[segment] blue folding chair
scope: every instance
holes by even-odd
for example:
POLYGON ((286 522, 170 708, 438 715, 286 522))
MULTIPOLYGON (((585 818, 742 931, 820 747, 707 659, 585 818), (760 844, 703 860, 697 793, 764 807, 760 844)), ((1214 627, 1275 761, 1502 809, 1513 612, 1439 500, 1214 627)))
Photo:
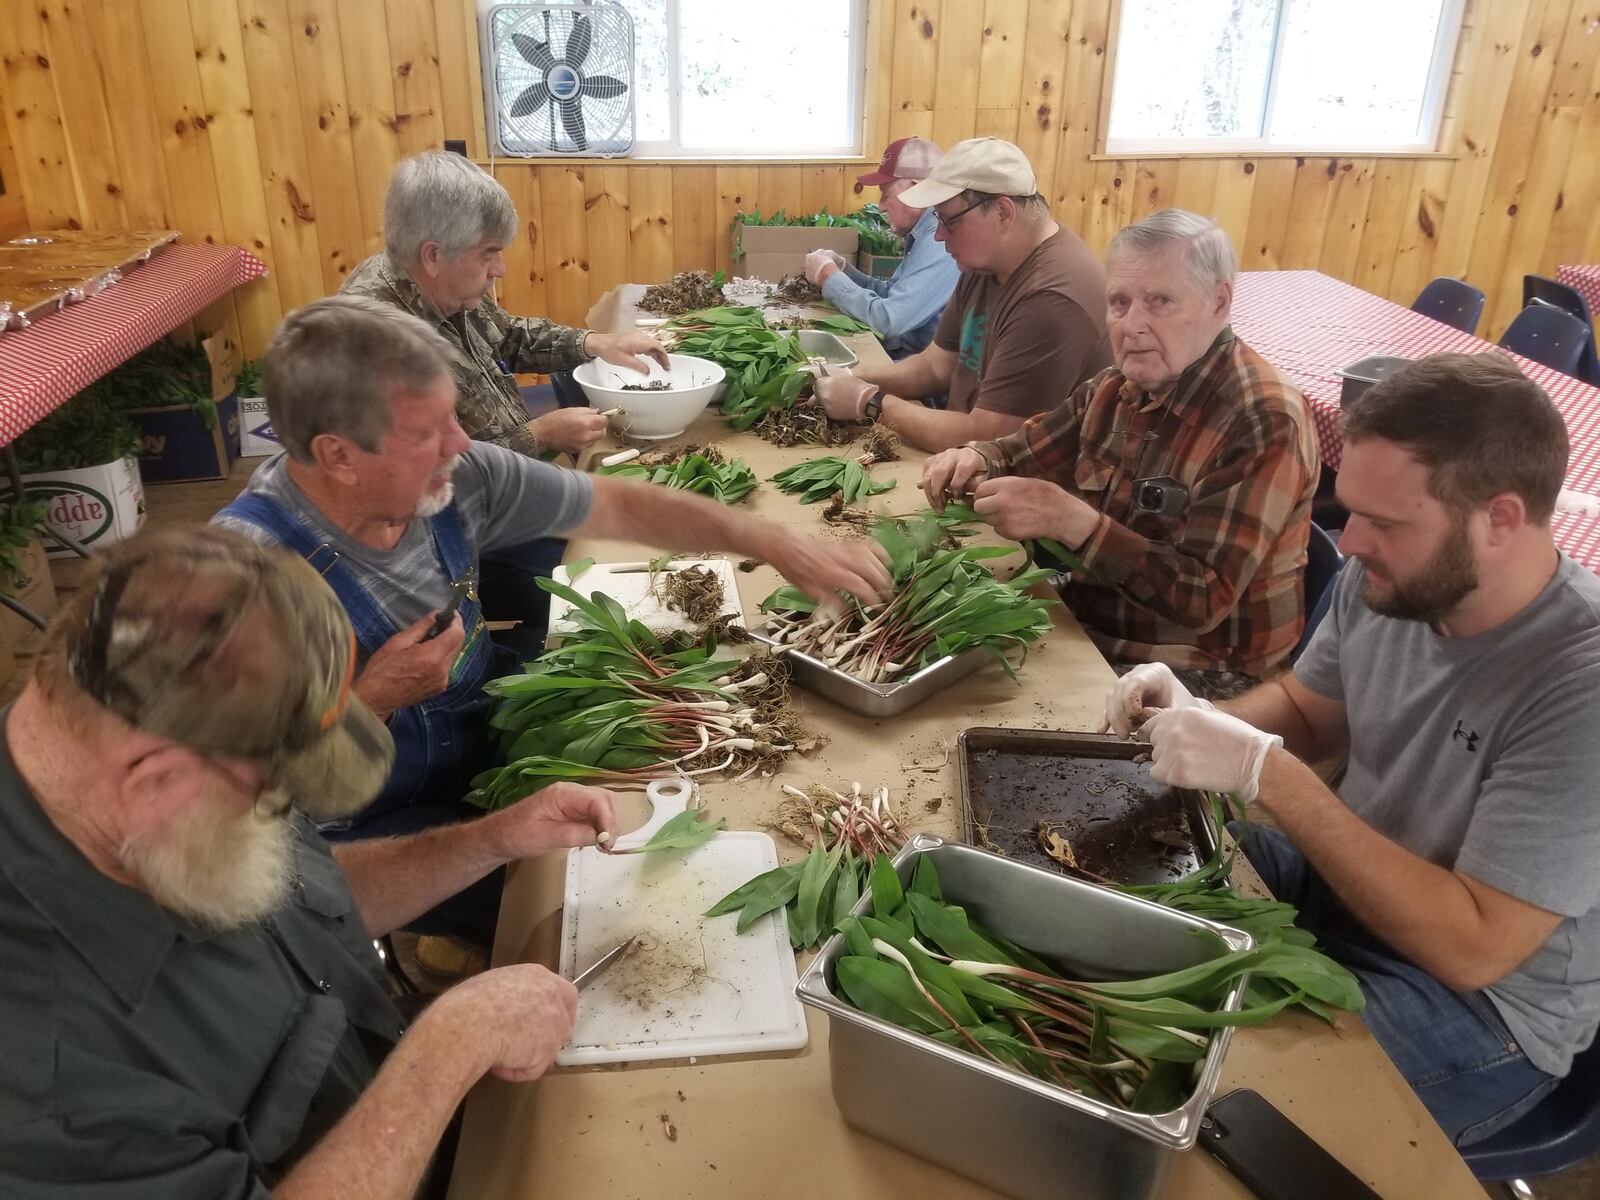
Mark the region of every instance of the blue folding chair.
POLYGON ((1600 387, 1600 355, 1596 349, 1594 320, 1586 299, 1578 290, 1560 282, 1536 275, 1525 275, 1523 286, 1523 305, 1539 304, 1557 308, 1580 320, 1591 332, 1589 346, 1575 373, 1580 378, 1600 387))
POLYGON ((1410 309, 1470 334, 1475 332, 1485 305, 1485 296, 1482 291, 1458 279, 1442 277, 1433 280, 1424 288, 1410 309))
POLYGON ((1586 352, 1592 353, 1593 333, 1590 327, 1563 310, 1536 302, 1521 311, 1501 337, 1499 346, 1556 370, 1580 378, 1578 370, 1586 352))
POLYGON ((1314 522, 1310 525, 1307 552, 1307 561, 1304 571, 1304 604, 1307 615, 1301 636, 1290 656, 1291 663, 1296 662, 1308 645, 1313 634, 1328 610, 1333 592, 1333 585, 1344 562, 1344 557, 1338 548, 1335 538, 1314 522))
MULTIPOLYGON (((1459 1151, 1476 1178, 1486 1181, 1513 1181, 1552 1174, 1572 1168, 1600 1151, 1600 1041, 1574 1057, 1570 1072, 1545 1099, 1508 1127, 1486 1139, 1459 1151)), ((1522 1191, 1531 1195, 1525 1184, 1522 1191)))

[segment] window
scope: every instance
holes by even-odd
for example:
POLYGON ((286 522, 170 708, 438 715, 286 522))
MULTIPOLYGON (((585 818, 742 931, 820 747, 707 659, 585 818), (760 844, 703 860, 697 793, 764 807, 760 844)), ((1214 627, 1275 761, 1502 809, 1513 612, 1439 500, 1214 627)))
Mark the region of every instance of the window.
POLYGON ((1292 151, 1324 152, 1429 151, 1434 149, 1462 13, 1462 0, 1122 0, 1106 144, 1107 154, 1292 151))
POLYGON ((634 21, 635 65, 635 156, 856 157, 862 153, 864 58, 866 0, 817 0, 782 6, 780 11, 744 0, 620 0, 634 21))

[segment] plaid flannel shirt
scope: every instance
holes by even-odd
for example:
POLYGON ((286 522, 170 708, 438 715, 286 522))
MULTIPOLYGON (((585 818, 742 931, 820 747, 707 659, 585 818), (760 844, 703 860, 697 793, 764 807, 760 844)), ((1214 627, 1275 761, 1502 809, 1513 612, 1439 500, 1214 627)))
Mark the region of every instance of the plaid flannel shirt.
POLYGON ((1284 666, 1303 626, 1303 570, 1319 462, 1313 422, 1301 395, 1268 363, 1226 328, 1202 357, 1185 371, 1166 400, 1153 400, 1112 367, 1087 380, 1061 406, 1030 418, 1018 432, 996 442, 974 443, 994 474, 1048 478, 1102 514, 1079 552, 1088 574, 1071 578, 1063 597, 1104 654, 1113 661, 1162 661, 1176 668, 1238 671, 1258 678, 1284 666), (1174 516, 1142 510, 1135 504, 1136 482, 1171 477, 1188 490, 1187 504, 1174 516))
POLYGON ((397 270, 382 252, 365 260, 350 272, 340 289, 341 293, 364 296, 396 306, 426 321, 456 347, 460 356, 453 368, 458 388, 457 416, 465 432, 475 440, 492 442, 527 455, 537 454, 541 448, 528 427, 529 415, 513 375, 522 372, 546 373, 569 370, 590 358, 582 349, 587 330, 566 327, 544 319, 511 316, 486 293, 473 309, 444 318, 405 272, 397 270))

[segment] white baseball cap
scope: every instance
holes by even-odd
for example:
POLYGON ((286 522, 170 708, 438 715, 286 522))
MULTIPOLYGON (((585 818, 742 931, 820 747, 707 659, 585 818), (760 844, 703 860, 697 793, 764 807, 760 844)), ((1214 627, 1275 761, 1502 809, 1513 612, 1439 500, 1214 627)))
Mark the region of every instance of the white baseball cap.
POLYGON ((990 195, 1029 196, 1037 192, 1037 182, 1033 169, 1022 151, 1012 143, 993 137, 982 137, 965 140, 954 145, 933 168, 927 178, 915 184, 900 195, 900 203, 913 208, 927 208, 944 202, 968 189, 990 195))

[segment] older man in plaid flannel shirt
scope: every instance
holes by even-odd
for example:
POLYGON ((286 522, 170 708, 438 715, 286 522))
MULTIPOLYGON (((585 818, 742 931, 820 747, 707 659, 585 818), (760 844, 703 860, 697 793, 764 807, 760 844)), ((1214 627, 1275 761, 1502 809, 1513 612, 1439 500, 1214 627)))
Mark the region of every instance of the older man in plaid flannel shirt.
POLYGON ((1105 655, 1114 663, 1155 661, 1213 677, 1268 675, 1285 665, 1303 624, 1303 572, 1318 458, 1311 416, 1297 391, 1228 328, 1235 255, 1225 233, 1210 220, 1178 210, 1165 210, 1117 234, 1108 253, 1108 322, 1116 365, 1088 380, 1054 410, 1034 416, 1014 435, 945 452, 927 461, 923 484, 934 504, 973 490, 975 510, 1005 537, 1055 539, 1077 558, 1063 597, 1105 655))

